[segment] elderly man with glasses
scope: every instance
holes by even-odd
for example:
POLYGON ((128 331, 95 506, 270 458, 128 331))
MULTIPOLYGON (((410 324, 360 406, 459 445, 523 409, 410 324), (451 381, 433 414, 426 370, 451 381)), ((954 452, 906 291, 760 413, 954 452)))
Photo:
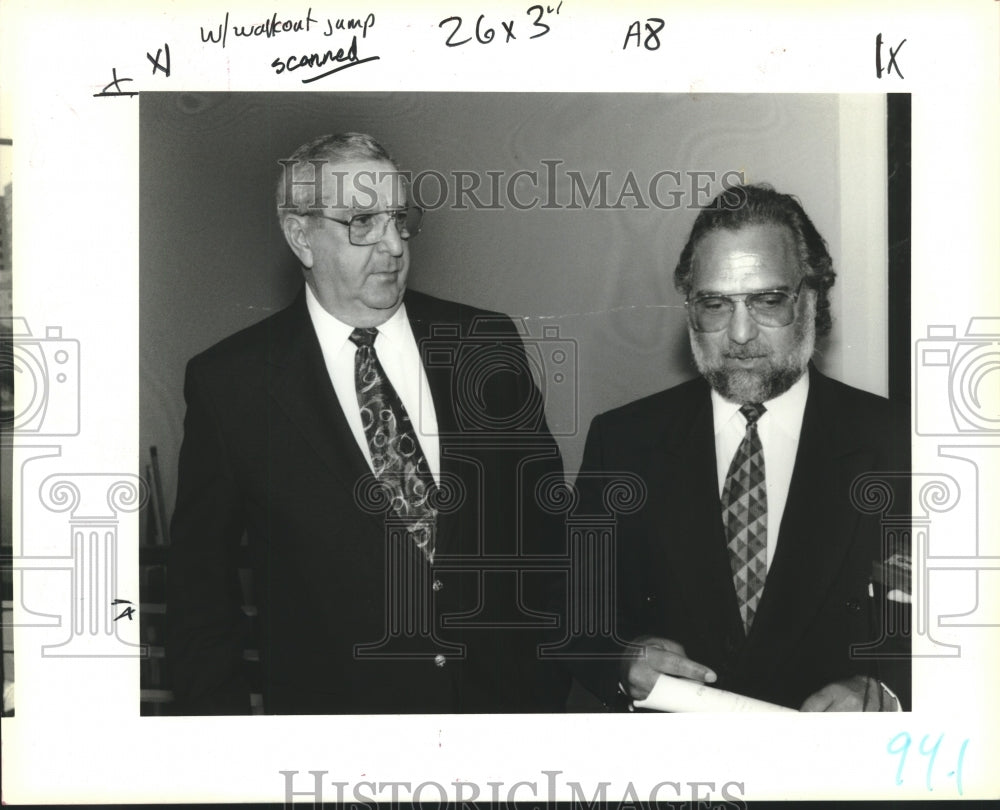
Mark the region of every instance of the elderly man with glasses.
POLYGON ((884 548, 879 515, 863 514, 852 501, 852 485, 867 473, 906 470, 906 458, 886 400, 827 378, 811 364, 817 336, 831 329, 828 291, 836 278, 826 244, 797 200, 762 184, 728 189, 699 213, 675 271, 675 284, 685 297, 690 345, 701 377, 596 417, 589 433, 578 483, 583 513, 602 514, 601 488, 623 472, 642 479, 647 491, 643 507, 616 520, 616 634, 582 639, 576 675, 609 705, 646 698, 658 681, 686 696, 692 682, 789 708, 810 711, 899 710, 910 694, 905 592, 872 580, 894 550, 884 548))
POLYGON ((319 137, 280 162, 276 201, 282 234, 302 266, 304 288, 290 307, 210 348, 189 363, 185 384, 187 408, 168 576, 168 656, 179 713, 249 713, 251 691, 262 694, 263 712, 284 714, 551 711, 563 709, 569 677, 538 659, 542 628, 554 625, 551 574, 480 565, 485 558, 516 560, 521 555, 552 553, 561 539, 561 524, 537 503, 538 479, 562 473, 561 456, 548 428, 519 333, 508 317, 409 291, 410 242, 420 231, 424 213, 408 199, 406 178, 383 147, 368 135, 350 133, 319 137), (259 650, 259 676, 252 684, 244 660, 246 648, 259 650), (252 572, 250 587, 237 581, 240 566, 252 572), (244 611, 243 596, 251 590, 254 610, 244 611))

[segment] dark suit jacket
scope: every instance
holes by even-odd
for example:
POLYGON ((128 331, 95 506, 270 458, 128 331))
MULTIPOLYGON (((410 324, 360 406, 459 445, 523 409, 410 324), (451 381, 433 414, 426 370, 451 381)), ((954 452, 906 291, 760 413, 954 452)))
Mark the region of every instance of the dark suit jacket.
POLYGON ((467 565, 473 555, 547 553, 561 541, 562 525, 535 505, 534 490, 538 476, 563 471, 558 449, 546 426, 541 398, 530 375, 523 344, 509 318, 409 291, 405 308, 424 360, 441 434, 442 475, 454 497, 439 515, 436 562, 430 567, 410 542, 400 543, 398 556, 388 558, 385 506, 372 503, 375 482, 338 403, 302 295, 287 309, 227 339, 189 361, 185 382, 186 412, 168 576, 168 655, 179 713, 240 713, 249 711, 244 648, 259 646, 264 711, 278 713, 345 713, 561 710, 567 677, 536 663, 535 644, 541 636, 528 612, 551 603, 547 575, 498 571, 485 575, 467 565), (257 638, 248 638, 237 571, 241 559, 248 559, 257 614, 257 638), (420 603, 399 608, 399 598, 420 603))
MULTIPOLYGON (((717 687, 797 708, 811 693, 834 681, 865 672, 885 681, 906 702, 909 698, 909 660, 874 660, 851 655, 851 646, 879 639, 886 602, 867 595, 873 562, 885 559, 879 515, 862 514, 851 502, 851 483, 865 472, 897 470, 886 400, 833 381, 810 368, 810 386, 790 489, 775 553, 750 636, 744 635, 732 580, 718 490, 710 388, 699 378, 596 417, 591 425, 580 475, 581 512, 601 513, 599 487, 620 470, 638 475, 648 488, 645 506, 634 514, 621 516, 617 522, 618 596, 618 636, 626 641, 648 633, 682 643, 689 658, 711 667, 718 675, 717 687)), ((581 663, 575 672, 593 692, 614 706, 619 670, 612 661, 581 663)), ((607 640, 589 639, 580 649, 611 649, 607 640)), ((895 638, 890 645, 895 655, 907 655, 908 643, 895 638)))

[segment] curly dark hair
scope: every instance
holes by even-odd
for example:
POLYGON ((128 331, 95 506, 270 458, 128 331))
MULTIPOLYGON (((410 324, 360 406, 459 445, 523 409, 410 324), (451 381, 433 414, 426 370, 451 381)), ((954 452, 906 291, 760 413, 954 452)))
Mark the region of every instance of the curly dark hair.
POLYGON ((801 271, 806 284, 816 291, 815 327, 817 335, 827 335, 832 327, 828 291, 834 283, 836 275, 826 242, 817 230, 796 197, 775 191, 770 185, 761 183, 737 186, 724 190, 699 212, 674 272, 675 287, 686 295, 690 293, 694 250, 705 235, 718 229, 737 230, 746 226, 767 224, 784 225, 792 233, 798 254, 801 271))

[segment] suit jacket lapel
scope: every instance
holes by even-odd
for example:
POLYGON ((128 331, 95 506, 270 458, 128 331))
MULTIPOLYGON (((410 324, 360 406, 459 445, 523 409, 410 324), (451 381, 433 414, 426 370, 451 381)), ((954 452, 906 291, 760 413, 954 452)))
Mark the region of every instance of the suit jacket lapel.
POLYGON ((682 590, 690 615, 702 628, 703 638, 720 643, 742 631, 722 524, 716 471, 714 429, 709 388, 706 384, 695 390, 682 418, 672 420, 655 449, 647 475, 650 497, 660 500, 652 513, 650 547, 660 558, 651 560, 654 580, 682 590))
POLYGON ((859 511, 850 507, 849 494, 852 481, 874 463, 874 452, 858 444, 858 438, 844 429, 826 379, 811 369, 810 387, 789 494, 780 529, 778 544, 751 634, 755 657, 780 662, 781 649, 795 645, 812 621, 837 575, 855 532, 859 511))
MULTIPOLYGON (((319 343, 309 317, 303 291, 285 313, 287 317, 275 323, 270 342, 270 394, 284 413, 315 451, 321 462, 340 482, 347 491, 354 491, 359 481, 372 474, 351 431, 330 380, 319 343)), ((372 519, 381 523, 382 515, 369 513, 372 519)))

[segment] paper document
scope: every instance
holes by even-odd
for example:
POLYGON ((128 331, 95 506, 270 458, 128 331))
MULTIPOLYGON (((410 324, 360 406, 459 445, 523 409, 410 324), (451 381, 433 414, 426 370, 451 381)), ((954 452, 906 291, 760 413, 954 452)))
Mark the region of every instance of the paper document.
POLYGON ((634 707, 669 712, 792 712, 796 710, 715 688, 700 682, 661 674, 647 698, 633 702, 634 707))

